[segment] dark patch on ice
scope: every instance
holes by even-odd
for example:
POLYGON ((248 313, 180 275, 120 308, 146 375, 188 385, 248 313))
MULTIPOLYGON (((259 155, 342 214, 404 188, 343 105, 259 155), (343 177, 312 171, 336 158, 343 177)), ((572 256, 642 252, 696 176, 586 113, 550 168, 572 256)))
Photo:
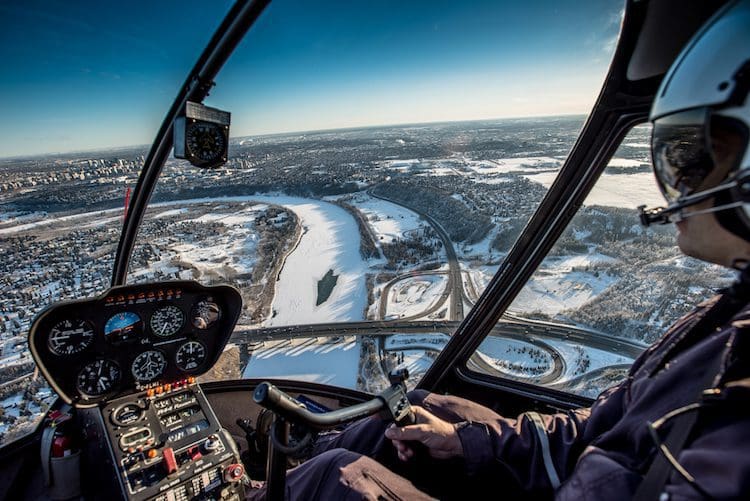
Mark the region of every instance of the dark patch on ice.
POLYGON ((329 269, 322 279, 318 281, 317 288, 317 296, 316 307, 328 300, 337 282, 339 275, 334 275, 333 269, 329 269))

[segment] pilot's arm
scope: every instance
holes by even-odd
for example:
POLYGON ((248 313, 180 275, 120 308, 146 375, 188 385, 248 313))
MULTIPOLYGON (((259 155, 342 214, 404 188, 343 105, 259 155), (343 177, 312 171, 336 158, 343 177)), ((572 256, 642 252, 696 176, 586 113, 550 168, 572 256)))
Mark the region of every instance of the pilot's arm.
POLYGON ((615 422, 620 416, 628 381, 603 393, 592 407, 556 414, 525 413, 514 419, 506 418, 483 406, 457 397, 432 394, 425 398, 421 407, 414 406, 418 424, 399 428, 393 427, 386 430, 386 437, 392 440, 402 461, 414 457, 414 450, 408 445, 408 441, 419 441, 426 445, 431 456, 442 459, 461 456, 465 461, 467 473, 489 475, 496 471, 506 477, 509 473, 518 480, 520 488, 526 492, 550 492, 557 488, 568 476, 577 462, 578 457, 595 435, 586 431, 593 410, 596 414, 596 429, 607 428, 608 421, 615 422))

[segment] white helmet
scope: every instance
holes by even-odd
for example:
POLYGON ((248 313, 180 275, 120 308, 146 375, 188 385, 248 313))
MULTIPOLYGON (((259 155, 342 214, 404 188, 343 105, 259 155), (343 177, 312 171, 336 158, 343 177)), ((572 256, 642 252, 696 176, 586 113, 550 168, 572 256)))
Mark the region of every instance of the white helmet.
POLYGON ((653 124, 651 146, 654 169, 658 183, 669 205, 665 208, 640 210, 643 224, 666 223, 701 213, 714 212, 721 225, 750 242, 750 149, 747 144, 750 133, 750 13, 750 0, 737 0, 729 3, 707 22, 681 52, 664 78, 653 102, 650 118, 653 124), (683 208, 714 198, 713 206, 706 210, 683 213, 683 208))

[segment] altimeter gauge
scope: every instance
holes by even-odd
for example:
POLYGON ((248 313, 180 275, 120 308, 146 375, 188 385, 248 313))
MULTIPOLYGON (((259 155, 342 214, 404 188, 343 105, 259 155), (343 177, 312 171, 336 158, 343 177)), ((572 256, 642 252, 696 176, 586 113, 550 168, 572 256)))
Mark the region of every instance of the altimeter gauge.
POLYGON ((66 319, 55 324, 50 330, 48 338, 48 346, 51 352, 57 355, 63 356, 76 354, 81 352, 92 344, 94 337, 94 330, 90 323, 82 320, 74 319, 66 319))
POLYGON ((79 392, 83 395, 93 397, 101 396, 113 390, 120 381, 121 377, 121 372, 119 366, 113 361, 106 359, 99 359, 84 366, 78 374, 76 382, 76 386, 79 392))
POLYGON ((131 372, 136 381, 141 382, 146 382, 154 380, 161 375, 166 367, 167 363, 165 356, 159 351, 155 350, 150 350, 139 354, 132 363, 131 368, 131 372))
POLYGON ((175 361, 178 368, 184 371, 189 371, 194 370, 201 366, 206 361, 206 349, 204 345, 197 341, 187 341, 179 347, 175 356, 175 361))
POLYGON ((174 335, 182 328, 185 318, 183 311, 178 307, 174 305, 166 305, 156 310, 151 317, 149 324, 152 332, 156 335, 162 337, 168 337, 174 335))

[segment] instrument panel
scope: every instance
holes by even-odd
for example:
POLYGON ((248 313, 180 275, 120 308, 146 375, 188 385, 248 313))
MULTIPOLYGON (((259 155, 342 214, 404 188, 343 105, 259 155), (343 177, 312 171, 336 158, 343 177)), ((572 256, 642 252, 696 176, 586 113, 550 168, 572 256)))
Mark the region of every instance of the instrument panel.
POLYGON ((202 374, 209 370, 218 359, 233 330, 241 310, 241 296, 235 288, 226 285, 206 287, 192 281, 177 281, 115 287, 96 298, 57 303, 44 310, 35 320, 30 329, 29 346, 40 369, 50 384, 63 400, 78 407, 87 407, 120 394, 164 382, 202 374))

